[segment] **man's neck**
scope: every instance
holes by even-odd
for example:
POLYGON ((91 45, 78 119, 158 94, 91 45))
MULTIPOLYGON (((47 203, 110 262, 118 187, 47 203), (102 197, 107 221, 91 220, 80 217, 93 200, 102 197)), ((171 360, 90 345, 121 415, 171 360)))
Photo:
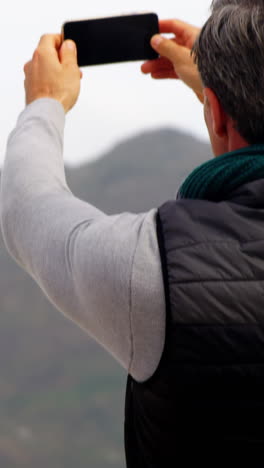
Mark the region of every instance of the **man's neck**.
POLYGON ((227 131, 228 135, 228 143, 227 152, 230 152, 242 149, 243 148, 249 146, 249 144, 237 131, 234 127, 234 125, 233 121, 230 121, 228 127, 227 131))

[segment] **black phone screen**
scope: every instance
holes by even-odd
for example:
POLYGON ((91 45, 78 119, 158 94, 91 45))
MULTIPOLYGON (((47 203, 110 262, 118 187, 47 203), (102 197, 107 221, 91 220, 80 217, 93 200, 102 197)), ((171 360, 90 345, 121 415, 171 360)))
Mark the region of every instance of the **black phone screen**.
POLYGON ((74 40, 77 46, 78 62, 79 66, 95 65, 119 62, 152 59, 158 58, 158 55, 152 48, 150 44, 150 40, 153 35, 159 32, 158 18, 156 14, 152 13, 148 14, 143 14, 113 17, 69 22, 65 23, 63 27, 64 39, 70 39, 74 40))

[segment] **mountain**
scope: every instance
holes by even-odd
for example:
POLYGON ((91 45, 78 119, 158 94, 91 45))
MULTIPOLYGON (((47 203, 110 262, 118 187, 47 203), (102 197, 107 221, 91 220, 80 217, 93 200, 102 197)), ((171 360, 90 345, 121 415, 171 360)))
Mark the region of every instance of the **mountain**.
POLYGON ((72 190, 77 196, 94 204, 108 213, 115 213, 123 210, 137 212, 148 210, 158 206, 169 198, 175 198, 176 192, 184 178, 198 165, 206 161, 212 156, 210 146, 180 132, 172 129, 161 129, 154 132, 144 133, 121 143, 116 146, 105 156, 90 164, 67 171, 67 180, 72 190))
MULTIPOLYGON (((60 314, 51 306, 35 284, 15 263, 8 255, 0 237, 0 309, 0 466, 4 468, 45 468, 83 468, 89 466, 95 468, 124 467, 123 428, 123 419, 126 373, 81 330, 60 314)), ((157 131, 144 133, 121 143, 93 163, 66 169, 68 184, 76 196, 95 205, 109 214, 124 211, 138 212, 148 210, 161 204, 169 198, 174 198, 179 185, 192 169, 211 157, 211 151, 208 145, 173 129, 162 129, 157 131)))

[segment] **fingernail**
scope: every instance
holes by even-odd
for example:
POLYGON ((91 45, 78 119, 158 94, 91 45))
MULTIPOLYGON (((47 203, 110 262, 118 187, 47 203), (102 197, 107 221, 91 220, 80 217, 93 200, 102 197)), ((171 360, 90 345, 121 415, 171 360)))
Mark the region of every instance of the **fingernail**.
POLYGON ((157 34, 158 35, 154 35, 151 40, 151 42, 152 46, 156 47, 160 46, 158 45, 165 39, 162 36, 157 34))
POLYGON ((74 42, 70 40, 66 40, 65 42, 65 46, 69 49, 72 50, 76 50, 76 47, 74 42))

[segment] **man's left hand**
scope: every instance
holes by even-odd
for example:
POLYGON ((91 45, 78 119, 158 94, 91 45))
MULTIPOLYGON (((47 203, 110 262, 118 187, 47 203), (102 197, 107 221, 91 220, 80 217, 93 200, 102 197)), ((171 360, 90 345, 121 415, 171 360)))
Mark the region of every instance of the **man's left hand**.
POLYGON ((77 62, 77 52, 75 42, 68 40, 62 42, 62 35, 44 35, 40 40, 39 44, 33 55, 32 60, 25 64, 24 68, 25 76, 25 81, 26 103, 27 105, 39 98, 48 97, 59 101, 63 106, 66 113, 74 106, 78 98, 80 91, 80 81, 82 77, 82 73, 79 68, 77 62))

